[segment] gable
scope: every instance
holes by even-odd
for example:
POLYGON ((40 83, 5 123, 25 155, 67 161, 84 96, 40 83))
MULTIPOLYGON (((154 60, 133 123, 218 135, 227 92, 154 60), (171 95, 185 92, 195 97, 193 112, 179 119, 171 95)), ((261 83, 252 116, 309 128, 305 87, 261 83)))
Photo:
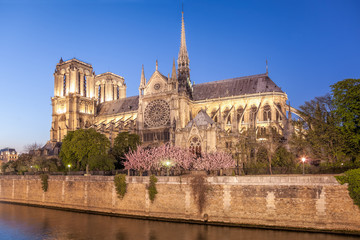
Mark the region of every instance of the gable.
POLYGON ((144 95, 152 94, 156 94, 161 93, 167 91, 167 89, 168 79, 158 71, 157 72, 156 70, 147 83, 144 91, 144 95))

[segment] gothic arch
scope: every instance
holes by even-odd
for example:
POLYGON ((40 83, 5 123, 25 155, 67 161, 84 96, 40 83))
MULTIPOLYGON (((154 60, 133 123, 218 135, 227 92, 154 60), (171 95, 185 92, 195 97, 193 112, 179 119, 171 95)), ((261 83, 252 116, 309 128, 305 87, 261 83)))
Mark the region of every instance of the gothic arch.
POLYGON ((236 111, 237 117, 237 122, 239 123, 241 122, 239 121, 244 122, 244 118, 243 114, 244 112, 244 108, 241 106, 239 106, 236 111), (242 119, 239 118, 243 117, 242 118, 242 119))
POLYGON ((250 109, 250 121, 252 124, 256 122, 256 118, 257 108, 254 104, 250 109))
POLYGON ((269 104, 266 104, 263 108, 263 121, 269 121, 273 120, 271 118, 271 108, 269 104))
POLYGON ((189 140, 189 149, 192 153, 198 155, 196 156, 201 156, 201 150, 202 152, 201 145, 201 140, 199 136, 197 135, 193 135, 195 136, 191 136, 189 140))
POLYGON ((66 119, 65 115, 61 115, 61 118, 60 116, 59 121, 65 121, 66 119))
POLYGON ((81 116, 79 119, 79 126, 80 128, 84 128, 85 124, 85 122, 83 118, 81 116))

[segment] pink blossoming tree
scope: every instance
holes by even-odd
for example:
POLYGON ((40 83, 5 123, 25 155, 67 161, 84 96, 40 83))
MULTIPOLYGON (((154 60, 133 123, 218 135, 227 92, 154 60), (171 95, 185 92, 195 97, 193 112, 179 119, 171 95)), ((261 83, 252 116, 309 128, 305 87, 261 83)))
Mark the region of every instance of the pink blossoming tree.
POLYGON ((196 170, 205 170, 207 171, 224 169, 231 168, 235 167, 235 162, 231 155, 231 154, 223 152, 215 152, 211 153, 204 153, 201 158, 198 158, 194 163, 193 168, 196 170))
POLYGON ((146 171, 156 171, 164 168, 182 170, 217 170, 235 167, 235 163, 230 154, 222 152, 217 152, 206 154, 205 152, 202 157, 196 158, 196 155, 185 149, 164 144, 165 145, 149 149, 145 149, 140 147, 135 151, 125 154, 126 160, 124 164, 125 169, 134 169, 141 172, 146 171))

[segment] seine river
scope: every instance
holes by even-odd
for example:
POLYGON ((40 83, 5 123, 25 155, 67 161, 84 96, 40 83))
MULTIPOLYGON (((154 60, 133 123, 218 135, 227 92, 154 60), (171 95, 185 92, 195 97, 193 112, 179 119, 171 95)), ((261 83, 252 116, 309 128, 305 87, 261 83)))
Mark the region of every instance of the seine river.
POLYGON ((280 240, 341 240, 360 239, 355 237, 338 235, 294 232, 266 230, 228 227, 209 226, 192 224, 171 223, 155 221, 141 220, 95 215, 24 206, 4 203, 0 203, 0 239, 8 239, 15 240, 27 239, 95 239, 106 240, 110 239, 129 240, 161 240, 165 239, 176 240, 226 240, 230 239, 251 240, 267 240, 271 239, 280 240))

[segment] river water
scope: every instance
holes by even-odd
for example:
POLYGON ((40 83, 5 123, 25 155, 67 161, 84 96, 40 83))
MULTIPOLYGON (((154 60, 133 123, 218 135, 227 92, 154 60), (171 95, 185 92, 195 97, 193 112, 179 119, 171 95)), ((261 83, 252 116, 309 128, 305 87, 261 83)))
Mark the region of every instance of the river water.
POLYGON ((176 240, 231 240, 235 239, 246 240, 267 240, 271 239, 278 240, 354 240, 359 238, 348 236, 328 234, 309 233, 282 231, 227 227, 210 226, 191 224, 175 223, 114 217, 72 212, 33 207, 3 203, 0 203, 0 239, 18 240, 47 239, 92 239, 109 240, 113 239, 126 240, 161 240, 165 239, 176 240))

